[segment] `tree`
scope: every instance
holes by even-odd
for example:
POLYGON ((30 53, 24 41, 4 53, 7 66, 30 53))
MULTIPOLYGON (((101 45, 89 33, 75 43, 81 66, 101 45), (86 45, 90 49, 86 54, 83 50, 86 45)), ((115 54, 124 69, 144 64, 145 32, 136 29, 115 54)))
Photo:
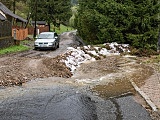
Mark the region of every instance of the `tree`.
POLYGON ((75 20, 77 13, 77 6, 76 5, 71 7, 72 12, 72 16, 69 21, 69 25, 74 28, 75 26, 75 20))
POLYGON ((97 39, 98 41, 97 35, 98 29, 98 25, 99 21, 97 21, 97 15, 95 15, 96 13, 95 9, 96 7, 95 2, 96 4, 96 0, 80 0, 79 2, 79 6, 77 18, 75 20, 75 24, 78 30, 80 36, 89 43, 93 42, 94 43, 97 39))
POLYGON ((11 10, 13 6, 13 1, 11 0, 0 0, 0 2, 2 2, 5 6, 11 10))
POLYGON ((126 37, 128 41, 129 42, 133 44, 134 46, 139 47, 144 47, 142 48, 149 46, 156 45, 158 36, 158 27, 159 21, 158 17, 159 9, 158 1, 154 0, 146 0, 144 1, 140 0, 135 0, 133 4, 135 11, 133 11, 133 15, 131 20, 131 24, 128 27, 128 31, 126 31, 126 37))
POLYGON ((78 4, 78 0, 71 0, 71 4, 74 6, 78 4))
POLYGON ((16 2, 21 2, 19 1, 25 2, 27 0, 0 0, 0 2, 2 2, 5 6, 6 4, 7 8, 10 8, 8 9, 13 10, 13 13, 15 13, 16 6, 16 2))
POLYGON ((81 37, 86 40, 93 43, 98 43, 111 42, 115 41, 121 43, 128 43, 135 46, 136 47, 143 47, 155 45, 157 41, 158 31, 158 25, 159 21, 158 18, 159 8, 158 1, 154 0, 121 0, 103 0, 99 1, 95 0, 80 0, 79 3, 78 16, 77 14, 76 22, 77 26, 76 26, 81 37))
MULTIPOLYGON (((70 11, 71 6, 70 1, 62 0, 40 0, 42 1, 38 1, 37 6, 37 20, 43 20, 47 21, 48 25, 50 26, 51 23, 55 24, 53 25, 56 26, 60 26, 58 25, 63 24, 67 25, 69 21, 69 19, 71 15, 71 9, 70 11)), ((35 7, 35 0, 30 0, 30 11, 32 11, 32 19, 34 19, 36 11, 34 11, 35 7)))

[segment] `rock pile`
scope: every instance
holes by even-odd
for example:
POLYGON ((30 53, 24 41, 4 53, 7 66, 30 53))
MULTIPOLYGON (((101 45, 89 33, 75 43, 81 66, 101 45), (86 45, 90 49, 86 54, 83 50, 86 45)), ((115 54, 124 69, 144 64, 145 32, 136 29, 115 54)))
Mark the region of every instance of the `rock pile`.
POLYGON ((61 62, 65 63, 65 64, 69 69, 70 67, 71 72, 73 73, 76 69, 76 68, 80 66, 80 64, 88 61, 93 61, 101 59, 107 57, 105 56, 120 55, 122 53, 128 53, 130 52, 129 48, 130 49, 129 45, 127 44, 109 43, 106 43, 99 47, 91 46, 91 45, 80 47, 75 47, 77 48, 72 47, 68 47, 68 48, 65 54, 63 55, 66 56, 62 58, 61 62))

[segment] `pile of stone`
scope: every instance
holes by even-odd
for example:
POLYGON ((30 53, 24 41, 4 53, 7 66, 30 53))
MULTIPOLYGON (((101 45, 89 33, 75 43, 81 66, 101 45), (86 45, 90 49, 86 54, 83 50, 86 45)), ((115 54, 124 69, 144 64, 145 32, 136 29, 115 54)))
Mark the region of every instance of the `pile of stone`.
POLYGON ((72 47, 68 47, 67 52, 66 50, 65 57, 60 61, 66 64, 65 65, 69 68, 70 68, 71 72, 73 73, 76 69, 76 68, 80 66, 80 64, 90 61, 94 61, 107 57, 105 56, 120 55, 121 53, 125 54, 123 53, 128 53, 130 52, 130 48, 128 44, 119 44, 115 42, 116 43, 106 43, 101 46, 91 46, 91 45, 80 47, 75 47, 77 48, 72 47))

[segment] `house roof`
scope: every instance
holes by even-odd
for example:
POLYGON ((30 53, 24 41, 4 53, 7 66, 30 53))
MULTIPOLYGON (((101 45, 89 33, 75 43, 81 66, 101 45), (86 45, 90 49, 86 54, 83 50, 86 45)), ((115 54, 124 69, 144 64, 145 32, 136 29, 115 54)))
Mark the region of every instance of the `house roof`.
MULTIPOLYGON (((46 21, 36 21, 36 24, 41 25, 46 25, 46 21)), ((31 21, 32 26, 34 23, 35 25, 35 21, 31 21)))
POLYGON ((6 20, 6 19, 0 12, 0 20, 6 20))
MULTIPOLYGON (((22 17, 19 16, 15 14, 11 11, 3 4, 0 2, 0 10, 3 11, 4 14, 11 16, 14 18, 15 18, 23 22, 27 22, 27 20, 22 18, 22 17)), ((3 18, 2 16, 0 19, 3 18)))

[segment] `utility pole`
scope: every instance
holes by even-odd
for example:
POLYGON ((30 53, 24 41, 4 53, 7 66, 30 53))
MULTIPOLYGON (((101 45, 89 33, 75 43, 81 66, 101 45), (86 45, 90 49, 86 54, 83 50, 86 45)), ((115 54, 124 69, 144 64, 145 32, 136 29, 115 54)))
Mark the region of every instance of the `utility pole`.
MULTIPOLYGON (((158 16, 158 21, 160 18, 160 8, 159 6, 158 11, 159 11, 158 16)), ((158 0, 158 5, 160 5, 160 0, 158 0)), ((158 25, 159 29, 159 33, 160 31, 160 25, 158 25)))
POLYGON ((35 22, 34 27, 34 36, 32 37, 36 38, 36 33, 37 35, 36 31, 37 32, 36 28, 37 30, 37 25, 36 27, 37 21, 36 23, 37 19, 37 0, 35 0, 35 20, 34 24, 35 22))

